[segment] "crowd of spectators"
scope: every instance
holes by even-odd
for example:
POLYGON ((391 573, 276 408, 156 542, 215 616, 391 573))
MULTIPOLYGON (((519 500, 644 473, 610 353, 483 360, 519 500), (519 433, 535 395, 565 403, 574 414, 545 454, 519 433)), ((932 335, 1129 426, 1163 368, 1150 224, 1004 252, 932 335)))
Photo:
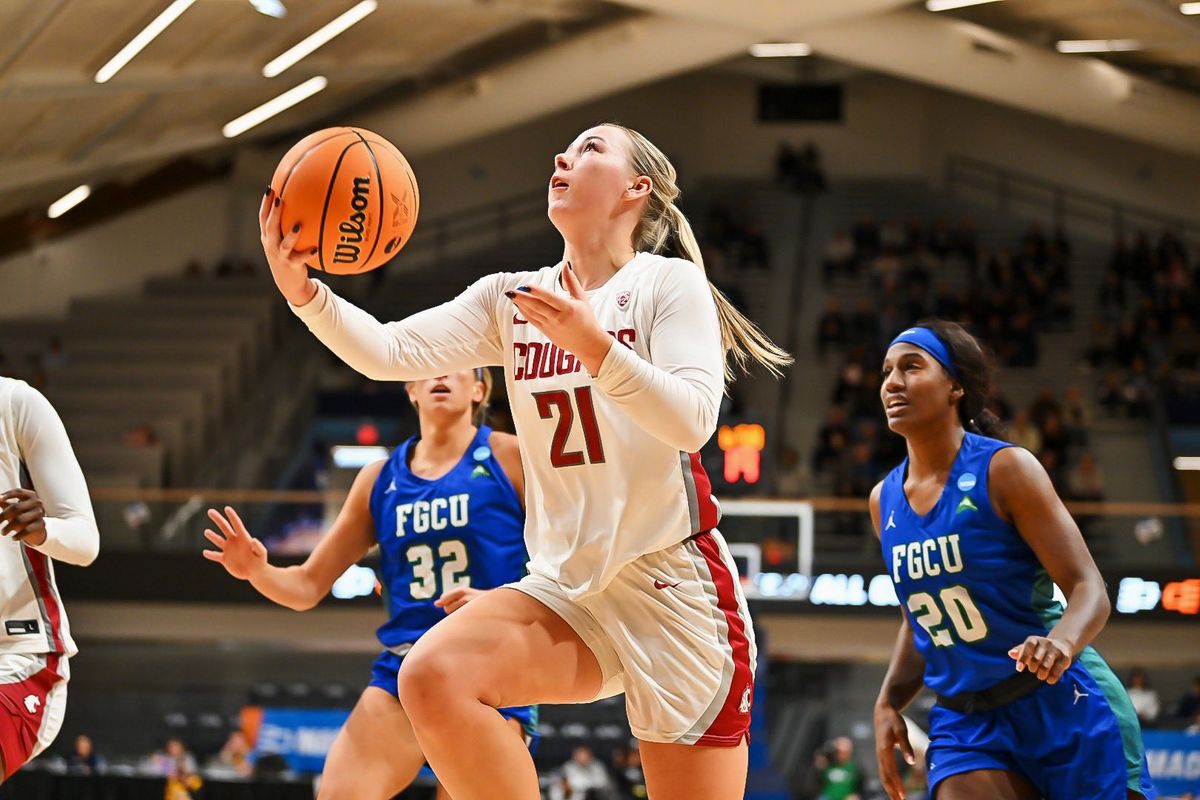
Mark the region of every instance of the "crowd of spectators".
POLYGON ((861 347, 872 355, 881 351, 890 336, 918 318, 936 316, 961 321, 983 336, 1003 366, 1036 366, 1040 356, 1040 333, 1070 324, 1073 313, 1070 298, 1070 243, 1060 231, 1051 236, 1033 224, 1015 247, 988 251, 980 245, 977 229, 971 217, 963 217, 955 226, 944 220, 930 226, 914 223, 860 221, 850 230, 836 233, 827 245, 822 267, 825 284, 869 273, 873 296, 860 298, 853 309, 846 310, 836 301, 829 302, 817 325, 817 349, 822 354, 838 349, 861 347), (945 279, 952 272, 967 276, 954 291, 945 279))
MULTIPOLYGON (((832 300, 817 323, 816 348, 821 357, 841 357, 841 364, 827 416, 818 433, 811 468, 834 496, 864 497, 885 472, 904 458, 903 440, 889 433, 879 403, 877 374, 885 347, 896 332, 924 317, 935 316, 957 320, 976 332, 995 353, 998 364, 1010 367, 1036 366, 1040 353, 1040 334, 1071 323, 1069 270, 1071 245, 1060 232, 1048 237, 1036 224, 1030 227, 1013 253, 1004 248, 991 253, 981 249, 973 222, 965 217, 955 228, 944 222, 931 227, 865 221, 833 238, 826 253, 824 276, 829 284, 869 269, 873 287, 872 296, 859 299, 850 311, 832 300), (956 293, 939 284, 938 277, 956 269, 966 274, 965 289, 956 293)), ((1070 384, 1060 391, 1045 386, 1028 408, 1015 408, 999 393, 988 404, 1006 424, 1008 439, 1038 455, 1062 496, 1075 500, 1102 500, 1105 493, 1103 472, 1088 442, 1093 413, 1083 388, 1070 384)), ((1103 388, 1097 402, 1105 408, 1103 388)))
POLYGON ((1190 733, 1200 733, 1200 674, 1193 678, 1187 691, 1180 696, 1178 700, 1170 704, 1165 704, 1152 684, 1144 668, 1134 666, 1125 685, 1135 711, 1143 728, 1152 728, 1186 730, 1190 733))
POLYGON ((1145 231, 1137 233, 1131 241, 1121 236, 1114 245, 1097 299, 1098 315, 1092 320, 1089 341, 1084 357, 1091 366, 1102 373, 1098 402, 1108 415, 1141 418, 1149 416, 1156 391, 1170 420, 1180 424, 1200 423, 1200 338, 1195 310, 1200 303, 1200 266, 1182 239, 1165 230, 1155 240, 1145 231))

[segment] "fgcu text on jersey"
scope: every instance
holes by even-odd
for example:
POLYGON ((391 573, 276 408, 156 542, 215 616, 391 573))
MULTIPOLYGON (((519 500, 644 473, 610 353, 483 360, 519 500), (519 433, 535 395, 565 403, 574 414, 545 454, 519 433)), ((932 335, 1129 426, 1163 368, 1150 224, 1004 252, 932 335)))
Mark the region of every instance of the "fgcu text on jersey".
POLYGON ((413 474, 408 465, 417 437, 407 440, 392 453, 376 481, 370 503, 381 554, 381 569, 390 620, 377 631, 381 642, 388 648, 411 643, 446 615, 433 602, 449 590, 466 587, 490 589, 518 580, 524 575, 527 558, 523 535, 524 515, 515 490, 489 446, 490 428, 482 426, 457 464, 443 477, 429 481, 413 474))

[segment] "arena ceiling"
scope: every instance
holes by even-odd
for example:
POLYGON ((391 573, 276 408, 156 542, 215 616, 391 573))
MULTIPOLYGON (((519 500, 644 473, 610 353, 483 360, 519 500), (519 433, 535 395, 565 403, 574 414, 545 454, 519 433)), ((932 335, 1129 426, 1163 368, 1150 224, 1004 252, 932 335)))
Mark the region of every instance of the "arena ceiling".
POLYGON ((277 19, 254 10, 263 0, 195 0, 120 71, 103 83, 96 74, 131 38, 172 5, 172 0, 4 0, 0 13, 0 215, 40 206, 81 181, 132 180, 184 155, 218 158, 240 144, 326 125, 351 113, 367 122, 374 107, 384 129, 404 126, 406 148, 434 149, 616 91, 742 56, 754 42, 806 40, 822 56, 1077 120, 1169 146, 1195 139, 1196 126, 1172 139, 1158 124, 1127 130, 1106 109, 1075 108, 1020 85, 998 86, 995 74, 951 66, 947 31, 976 29, 995 32, 1001 42, 1033 51, 1039 70, 1073 70, 1072 58, 1054 53, 1053 43, 1060 38, 1139 39, 1144 48, 1102 57, 1131 77, 1126 94, 1150 84, 1168 93, 1138 99, 1142 108, 1195 106, 1176 120, 1185 128, 1200 116, 1200 17, 1186 17, 1168 0, 1003 0, 941 14, 930 13, 914 0, 495 0, 378 0, 374 12, 279 75, 263 77, 264 65, 317 29, 357 5, 357 0, 281 0, 287 16, 277 19), (222 136, 222 127, 243 113, 317 76, 327 79, 324 90, 235 139, 222 136))

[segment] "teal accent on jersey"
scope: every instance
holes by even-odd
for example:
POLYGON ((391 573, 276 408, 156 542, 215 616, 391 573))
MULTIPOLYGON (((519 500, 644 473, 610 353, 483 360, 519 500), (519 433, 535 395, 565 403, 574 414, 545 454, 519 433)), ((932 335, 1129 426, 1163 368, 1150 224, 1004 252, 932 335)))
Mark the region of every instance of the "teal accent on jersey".
POLYGON ((928 513, 919 516, 911 507, 903 488, 908 466, 907 459, 885 478, 880 497, 880 519, 889 521, 880 533, 882 553, 902 607, 912 623, 914 643, 926 661, 925 685, 945 696, 986 689, 1013 675, 1014 664, 1007 651, 1031 635, 1045 635, 1062 609, 1052 598, 1052 586, 1040 562, 1013 525, 999 517, 990 502, 988 477, 993 455, 1011 444, 967 432, 938 501, 928 513))
POLYGON ((1128 773, 1128 789, 1145 794, 1145 784, 1143 779, 1148 777, 1143 774, 1144 754, 1140 725, 1136 712, 1123 685, 1100 654, 1089 645, 1078 656, 1077 661, 1088 673, 1099 687, 1117 720, 1128 773))

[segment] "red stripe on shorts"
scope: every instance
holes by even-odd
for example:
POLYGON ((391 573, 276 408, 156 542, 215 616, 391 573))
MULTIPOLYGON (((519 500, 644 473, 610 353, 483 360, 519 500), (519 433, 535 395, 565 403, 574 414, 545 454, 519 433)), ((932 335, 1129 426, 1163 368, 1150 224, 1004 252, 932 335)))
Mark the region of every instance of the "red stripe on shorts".
POLYGON ((3 757, 5 781, 29 761, 37 744, 50 692, 61 679, 58 670, 60 659, 59 655, 51 654, 46 657, 47 665, 29 678, 18 683, 0 684, 0 753, 3 757))
POLYGON ((699 531, 708 531, 717 526, 720 518, 719 509, 713 498, 711 483, 703 466, 698 453, 689 453, 690 465, 693 480, 696 490, 696 498, 698 507, 699 531))
POLYGON ((728 692, 721 709, 712 723, 695 744, 713 746, 737 746, 747 736, 750 722, 750 707, 753 696, 753 676, 750 665, 750 646, 744 621, 740 613, 735 587, 736 579, 724 561, 718 544, 712 533, 707 531, 693 538, 704 557, 716 587, 718 607, 725 615, 734 666, 734 673, 728 692))
POLYGON ((47 556, 40 552, 31 548, 26 548, 25 552, 33 571, 35 582, 35 591, 45 608, 54 652, 61 653, 65 650, 60 631, 62 615, 57 596, 49 576, 49 568, 47 556))

